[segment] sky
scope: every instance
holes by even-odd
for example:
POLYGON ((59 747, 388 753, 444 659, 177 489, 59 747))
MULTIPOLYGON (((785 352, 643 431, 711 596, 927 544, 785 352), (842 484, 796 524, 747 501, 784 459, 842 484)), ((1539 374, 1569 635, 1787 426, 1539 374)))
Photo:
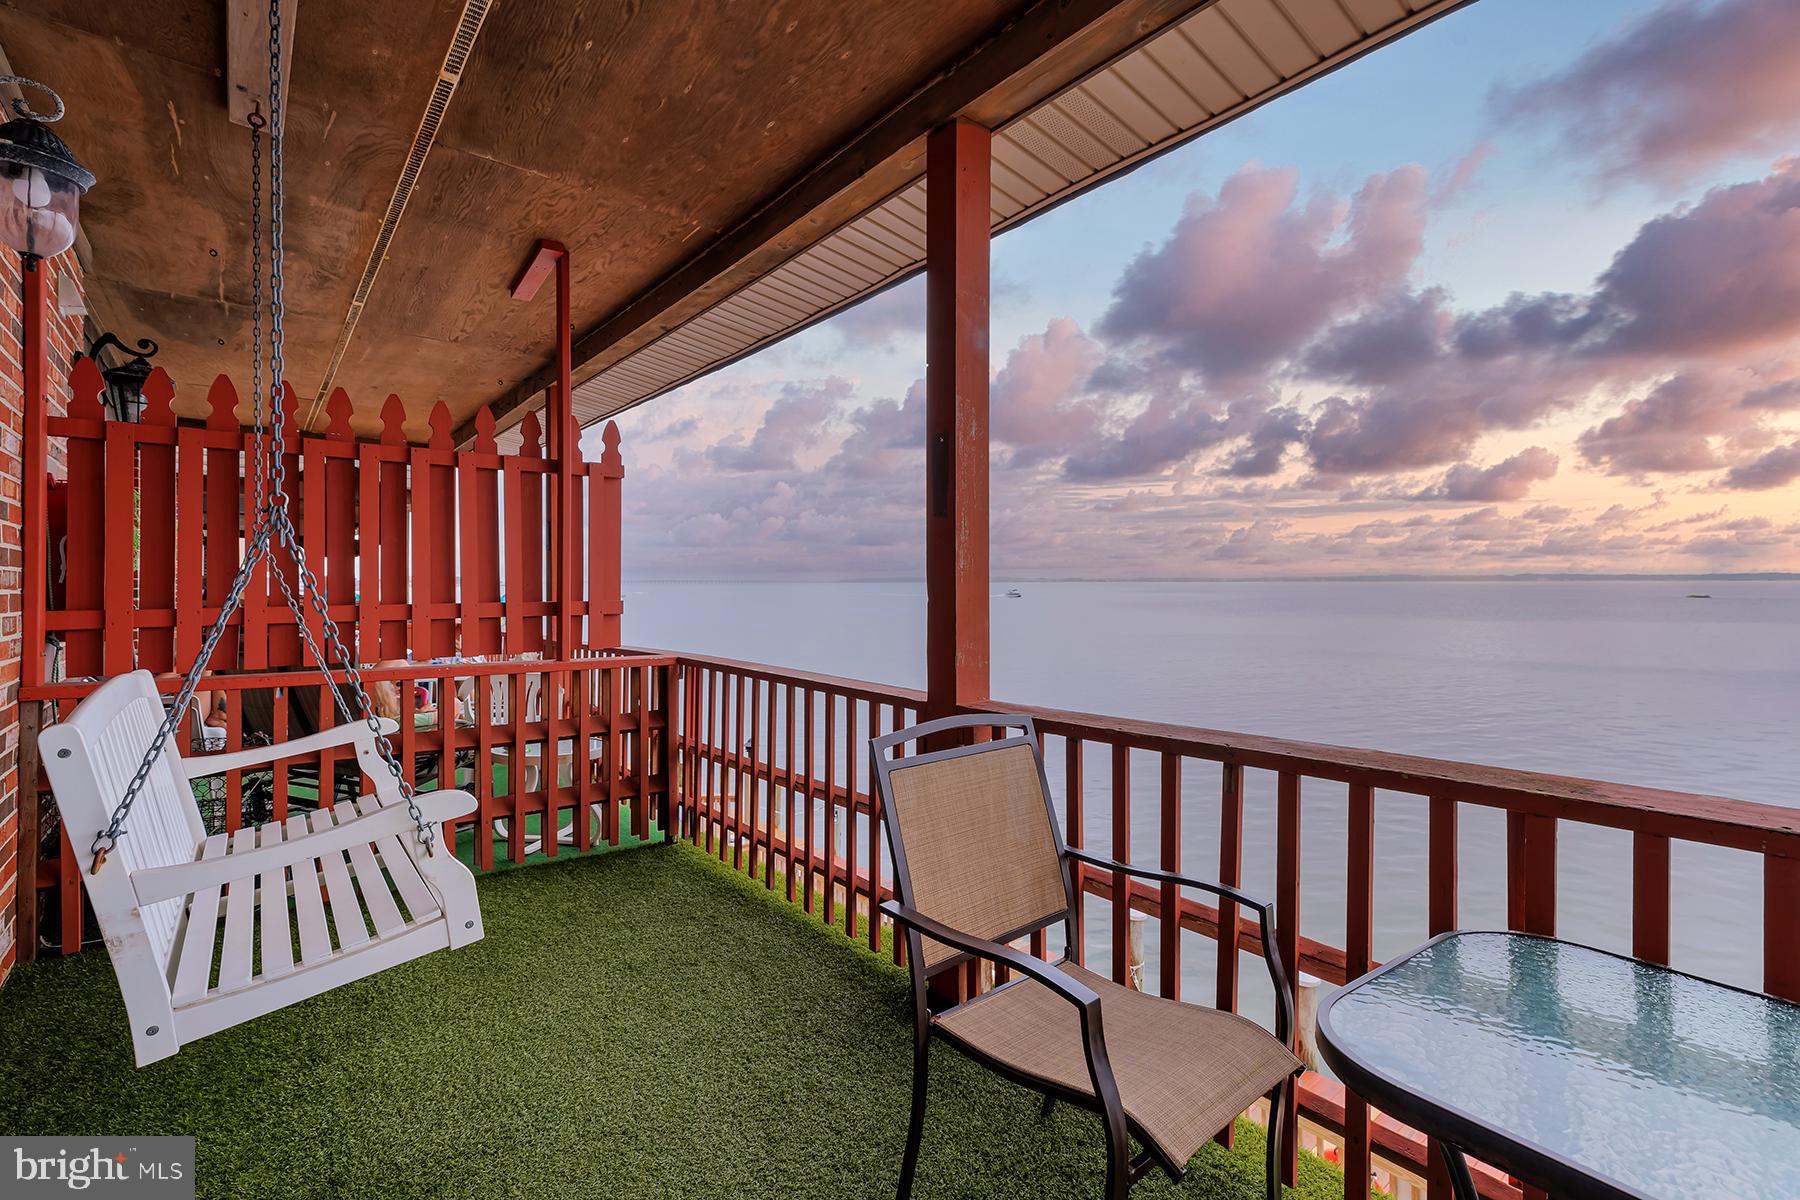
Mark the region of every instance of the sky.
MULTIPOLYGON (((991 560, 995 579, 1284 577, 1411 574, 1684 573, 1800 570, 1800 69, 1800 2, 1776 0, 1483 0, 996 239, 992 247, 991 560)), ((627 467, 624 566, 628 578, 922 578, 924 282, 917 279, 619 418, 627 467)))

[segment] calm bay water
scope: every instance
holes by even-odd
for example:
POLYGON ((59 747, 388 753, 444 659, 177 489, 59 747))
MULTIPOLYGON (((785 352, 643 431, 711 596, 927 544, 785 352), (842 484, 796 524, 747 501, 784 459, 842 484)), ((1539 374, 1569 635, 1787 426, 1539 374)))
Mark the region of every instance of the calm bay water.
MULTIPOLYGON (((1019 583, 1019 600, 994 587, 992 682, 998 699, 1423 755, 1800 806, 1800 584, 1777 582, 1591 582, 1191 583, 1019 583)), ((892 583, 652 583, 628 588, 624 631, 629 641, 915 687, 923 686, 923 585, 892 583)), ((1689 971, 1754 986, 1760 979, 1761 860, 1747 853, 1676 844, 1673 858, 1674 962, 1689 971)), ((1564 823, 1560 844, 1558 921, 1561 935, 1608 948, 1629 949, 1630 836, 1564 823)), ((1385 792, 1377 797, 1376 956, 1394 955, 1424 938, 1425 803, 1385 792)), ((1344 788, 1309 780, 1304 794, 1302 929, 1307 936, 1342 944, 1344 788)), ((1504 828, 1499 814, 1462 806, 1460 903, 1465 926, 1504 926, 1504 828)), ((1191 762, 1184 777, 1183 865, 1207 874, 1217 867, 1217 768, 1191 762)), ((1268 894, 1273 884, 1274 778, 1251 771, 1246 788, 1246 883, 1268 894)), ((1155 758, 1138 754, 1133 760, 1132 857, 1150 862, 1159 851, 1155 758)), ((1108 847, 1110 766, 1103 752, 1086 761, 1090 845, 1108 847)), ((1210 990, 1210 945, 1192 937, 1183 947, 1186 984, 1210 990)), ((1089 919, 1090 956, 1106 942, 1105 920, 1089 919)), ((1246 1012, 1265 1003, 1247 986, 1246 1012)), ((1154 979, 1155 933, 1147 937, 1154 979)))

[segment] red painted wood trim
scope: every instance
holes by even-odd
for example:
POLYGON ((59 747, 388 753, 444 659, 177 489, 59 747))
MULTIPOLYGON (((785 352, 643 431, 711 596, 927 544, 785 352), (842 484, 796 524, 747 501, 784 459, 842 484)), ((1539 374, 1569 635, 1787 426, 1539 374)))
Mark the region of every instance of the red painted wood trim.
MULTIPOLYGON (((1110 855, 1120 863, 1131 863, 1131 767, 1129 746, 1114 744, 1110 747, 1112 816, 1110 855)), ((1115 870, 1112 874, 1115 900, 1111 912, 1112 978, 1121 985, 1129 985, 1129 945, 1130 925, 1129 892, 1126 887, 1129 877, 1115 870)))
POLYGON ((1428 893, 1428 930, 1432 936, 1455 929, 1458 924, 1458 809, 1455 801, 1444 797, 1434 797, 1429 800, 1427 889, 1428 893))
MULTIPOLYGON (((1276 865, 1277 944, 1291 985, 1295 990, 1293 1000, 1297 1011, 1299 978, 1301 963, 1299 954, 1301 853, 1301 780, 1297 774, 1282 772, 1278 778, 1278 807, 1276 865)), ((1280 1159, 1283 1185, 1295 1186, 1297 1171, 1297 1094, 1290 1088, 1280 1159)), ((1299 1046, 1297 1021, 1293 1045, 1299 1046)))
MULTIPOLYGON (((1366 785, 1353 785, 1349 791, 1346 842, 1346 973, 1357 978, 1372 968, 1374 842, 1374 813, 1373 790, 1366 785)), ((1364 1200, 1368 1196, 1372 1154, 1368 1104, 1362 1097, 1346 1092, 1344 1106, 1344 1151, 1342 1160, 1346 1200, 1364 1200)))
POLYGON ((1639 958, 1667 965, 1670 957, 1670 844, 1668 838, 1637 833, 1633 838, 1632 954, 1639 958))
POLYGON ((205 455, 199 429, 184 427, 178 431, 176 523, 177 527, 176 566, 175 652, 178 663, 191 664, 198 655, 203 639, 204 627, 200 612, 204 604, 203 579, 205 455))
MULTIPOLYGON (((1083 741, 1076 737, 1068 737, 1064 743, 1064 761, 1065 839, 1067 846, 1084 847, 1084 804, 1083 741)), ((1069 933, 1071 944, 1065 953, 1078 964, 1085 964, 1084 916, 1086 891, 1078 886, 1075 890, 1075 905, 1069 933)))
POLYGON ((1764 990, 1770 994, 1792 1001, 1800 1001, 1800 954, 1796 954, 1796 946, 1800 946, 1800 860, 1772 854, 1764 856, 1764 990))
MULTIPOLYGON (((50 268, 40 261, 28 261, 23 265, 22 330, 21 359, 23 390, 23 416, 21 542, 23 613, 22 683, 28 687, 44 682, 46 587, 53 549, 48 543, 48 455, 47 451, 48 355, 46 323, 50 268)), ((31 939, 20 955, 36 957, 36 921, 19 923, 18 940, 31 939)), ((20 792, 35 799, 35 789, 27 788, 20 792)), ((21 895, 30 881, 20 880, 21 895)))
MULTIPOLYGON (((1182 816, 1181 757, 1170 752, 1160 757, 1160 856, 1162 869, 1173 872, 1181 871, 1181 830, 1182 816)), ((1179 920, 1159 921, 1160 951, 1160 995, 1170 999, 1180 999, 1181 931, 1179 920)), ((1173 884, 1163 884, 1162 889, 1163 912, 1174 913, 1179 911, 1179 888, 1173 884)))
POLYGON ((135 667, 135 641, 131 618, 133 608, 134 560, 131 514, 135 506, 136 456, 131 424, 108 422, 105 442, 104 512, 116 516, 102 525, 104 630, 103 643, 103 671, 108 677, 128 673, 135 667))

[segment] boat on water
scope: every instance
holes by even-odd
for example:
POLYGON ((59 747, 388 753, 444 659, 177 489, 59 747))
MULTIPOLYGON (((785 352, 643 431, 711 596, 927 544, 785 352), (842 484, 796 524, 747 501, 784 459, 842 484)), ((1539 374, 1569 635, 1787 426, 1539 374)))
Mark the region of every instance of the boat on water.
POLYGON ((1691 599, 1710 599, 1712 598, 1710 594, 1698 593, 1690 593, 1685 597, 1691 599))
POLYGON ((1016 587, 1008 590, 1005 594, 1008 598, 1022 598, 1022 594, 1016 587))

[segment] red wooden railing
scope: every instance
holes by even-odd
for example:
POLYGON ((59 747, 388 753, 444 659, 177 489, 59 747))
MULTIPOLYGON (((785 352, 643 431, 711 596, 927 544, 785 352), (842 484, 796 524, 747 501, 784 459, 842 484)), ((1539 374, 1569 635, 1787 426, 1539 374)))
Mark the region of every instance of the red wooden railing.
MULTIPOLYGON (((365 683, 394 687, 401 707, 399 730, 391 739, 408 782, 418 787, 456 786, 477 795, 476 814, 446 825, 441 834, 480 871, 535 856, 619 844, 626 835, 644 842, 668 826, 668 703, 671 657, 650 655, 592 655, 572 660, 467 662, 367 669, 365 683), (430 714, 416 707, 415 684, 431 683, 437 702, 430 714), (557 771, 543 770, 554 744, 557 771), (544 834, 566 828, 567 841, 544 834)), ((284 820, 301 793, 309 804, 329 807, 362 778, 352 750, 341 747, 262 768, 227 771, 215 785, 218 828, 234 831, 248 820, 284 820), (259 810, 247 813, 247 792, 253 784, 264 791, 259 810)), ((311 670, 214 675, 206 683, 226 696, 222 752, 245 748, 246 711, 255 704, 271 742, 339 723, 329 688, 311 670)), ((46 840, 58 842, 61 853, 27 858, 35 886, 22 888, 21 941, 53 926, 64 953, 79 951, 83 935, 81 882, 65 836, 38 826, 39 803, 20 806, 31 818, 20 845, 33 851, 46 840), (36 906, 40 889, 52 898, 53 910, 40 912, 36 906)), ((96 685, 85 681, 42 685, 35 691, 63 715, 96 685)), ((23 736, 33 744, 45 714, 36 704, 27 706, 23 736)), ((158 679, 164 692, 174 692, 181 679, 169 674, 158 679)), ((196 749, 186 736, 179 746, 184 754, 196 749)))
MULTIPOLYGON (((1071 845, 1095 833, 1093 817, 1106 813, 1111 853, 1131 862, 1133 755, 1155 762, 1159 866, 1210 871, 1226 882, 1243 883, 1246 776, 1261 776, 1251 795, 1272 795, 1278 948, 1297 987, 1301 971, 1337 985, 1374 966, 1375 797, 1397 794, 1422 799, 1427 814, 1426 924, 1430 934, 1458 928, 1457 820, 1465 806, 1504 812, 1507 922, 1515 930, 1555 933, 1558 831, 1566 823, 1626 830, 1634 841, 1629 876, 1634 954, 1667 963, 1670 949, 1670 844, 1677 841, 1749 851, 1763 858, 1763 987, 1772 994, 1800 1001, 1800 810, 1713 797, 994 701, 990 708, 1035 718, 1071 845), (1342 796, 1348 836, 1308 852, 1343 856, 1346 924, 1341 947, 1300 934, 1304 791, 1313 803, 1342 796), (1217 772, 1220 833, 1215 847, 1183 847, 1184 781, 1198 764, 1217 772), (1103 795, 1091 795, 1095 778, 1111 780, 1103 795)), ((866 739, 913 721, 926 699, 919 691, 702 656, 678 655, 677 822, 680 834, 786 893, 852 937, 901 950, 875 909, 893 875, 867 784, 866 739)), ((1158 921, 1161 995, 1180 995, 1184 930, 1215 941, 1216 1005, 1236 1011, 1241 952, 1262 952, 1257 923, 1228 904, 1217 907, 1159 885, 1121 882, 1092 868, 1080 871, 1080 894, 1106 904, 1113 927, 1111 969, 1115 980, 1128 978, 1122 902, 1158 921)), ((1434 1195, 1450 1194, 1422 1139, 1391 1122, 1372 1123, 1366 1101, 1310 1074, 1296 1103, 1310 1119, 1342 1135, 1346 1180, 1368 1179, 1374 1154, 1432 1178, 1434 1195)), ((1519 1197, 1522 1191, 1491 1171, 1477 1178, 1484 1196, 1519 1197)), ((1081 920, 1069 954, 1083 959, 1081 920)))

